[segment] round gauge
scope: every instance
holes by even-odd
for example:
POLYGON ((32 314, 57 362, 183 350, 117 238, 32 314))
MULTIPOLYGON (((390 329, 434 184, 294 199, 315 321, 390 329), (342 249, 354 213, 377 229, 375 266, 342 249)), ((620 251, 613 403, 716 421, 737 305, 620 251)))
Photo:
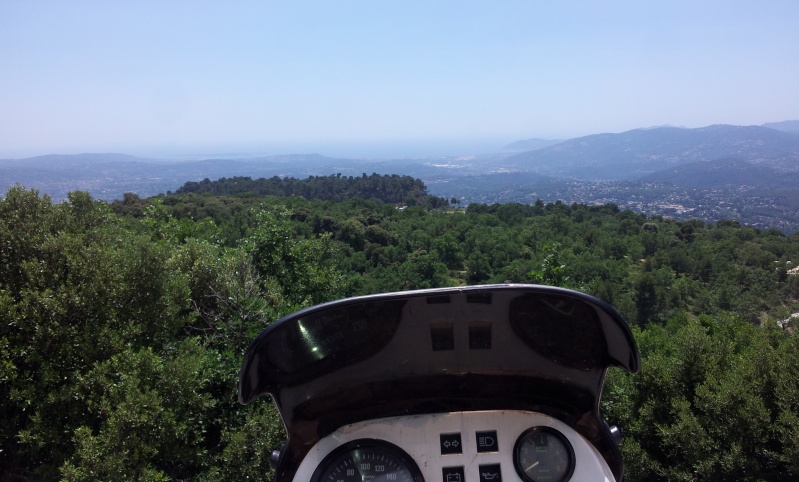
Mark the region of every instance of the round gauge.
POLYGON ((417 465, 410 456, 398 447, 385 441, 370 439, 362 439, 353 441, 339 447, 328 455, 319 465, 312 476, 311 482, 360 482, 364 481, 377 482, 389 481, 404 482, 425 482, 417 465))
POLYGON ((514 449, 514 463, 516 470, 522 479, 527 482, 567 482, 574 472, 574 452, 572 446, 563 434, 550 427, 541 426, 529 429, 520 435, 516 442, 514 449))

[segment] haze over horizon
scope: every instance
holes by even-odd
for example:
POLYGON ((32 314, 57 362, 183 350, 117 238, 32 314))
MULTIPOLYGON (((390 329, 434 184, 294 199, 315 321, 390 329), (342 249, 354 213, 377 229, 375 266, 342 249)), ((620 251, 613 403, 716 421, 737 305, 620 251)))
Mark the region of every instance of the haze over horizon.
POLYGON ((231 5, 208 2, 19 2, 0 0, 0 159, 89 152, 116 152, 159 157, 239 153, 243 156, 316 152, 333 157, 406 157, 484 152, 530 137, 561 139, 661 125, 700 127, 713 124, 755 125, 799 118, 799 55, 799 3, 792 0, 613 2, 568 1, 552 4, 512 1, 497 4, 467 1, 420 2, 237 2, 231 5))

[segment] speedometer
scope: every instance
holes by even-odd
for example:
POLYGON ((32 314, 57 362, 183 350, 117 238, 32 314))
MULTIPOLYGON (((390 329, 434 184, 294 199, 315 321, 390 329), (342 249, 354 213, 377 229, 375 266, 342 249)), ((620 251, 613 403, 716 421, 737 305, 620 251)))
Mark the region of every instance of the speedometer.
POLYGON ((333 451, 322 461, 313 474, 311 482, 425 482, 416 463, 399 447, 384 441, 372 439, 360 439, 345 444, 333 451))

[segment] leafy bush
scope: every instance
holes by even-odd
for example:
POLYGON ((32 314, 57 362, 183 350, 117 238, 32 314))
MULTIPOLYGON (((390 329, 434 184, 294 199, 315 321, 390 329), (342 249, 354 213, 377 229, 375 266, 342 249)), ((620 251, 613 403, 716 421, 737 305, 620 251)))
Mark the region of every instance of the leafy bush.
POLYGON ((799 439, 799 380, 795 377, 799 350, 799 339, 775 326, 758 328, 738 318, 705 316, 693 317, 684 314, 670 320, 666 325, 649 326, 646 330, 636 329, 635 333, 642 355, 642 372, 634 377, 614 371, 609 378, 603 402, 604 415, 626 429, 622 449, 630 480, 794 480, 799 474, 797 443, 799 439))

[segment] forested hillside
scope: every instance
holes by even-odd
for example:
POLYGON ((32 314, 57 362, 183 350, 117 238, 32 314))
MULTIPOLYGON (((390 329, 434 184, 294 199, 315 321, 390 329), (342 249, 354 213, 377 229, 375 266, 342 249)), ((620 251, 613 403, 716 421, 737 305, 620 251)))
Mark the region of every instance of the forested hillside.
POLYGON ((794 268, 799 261, 799 236, 741 226, 736 222, 677 222, 605 206, 553 203, 452 206, 446 204, 381 202, 371 195, 337 201, 295 196, 189 192, 199 185, 189 185, 179 194, 143 199, 131 194, 109 205, 77 191, 61 204, 19 187, 8 190, 0 209, 0 480, 270 480, 268 456, 285 436, 271 401, 238 406, 235 383, 244 348, 270 322, 301 307, 346 296, 409 289, 497 282, 547 283, 586 291, 616 306, 631 324, 642 354, 643 370, 637 377, 611 370, 602 405, 603 416, 624 430, 623 452, 629 480, 796 480, 799 474, 799 345, 790 314, 799 311, 799 279, 794 268))
POLYGON ((333 201, 340 201, 356 197, 391 203, 409 205, 421 205, 429 207, 442 207, 448 204, 446 200, 427 194, 427 189, 422 181, 408 176, 372 174, 368 177, 365 173, 358 177, 337 175, 323 176, 312 176, 306 179, 298 179, 287 177, 260 178, 255 180, 249 177, 222 178, 216 181, 204 180, 200 182, 189 182, 177 190, 176 194, 196 193, 200 194, 227 195, 247 194, 261 196, 298 196, 310 199, 317 199, 333 201))

